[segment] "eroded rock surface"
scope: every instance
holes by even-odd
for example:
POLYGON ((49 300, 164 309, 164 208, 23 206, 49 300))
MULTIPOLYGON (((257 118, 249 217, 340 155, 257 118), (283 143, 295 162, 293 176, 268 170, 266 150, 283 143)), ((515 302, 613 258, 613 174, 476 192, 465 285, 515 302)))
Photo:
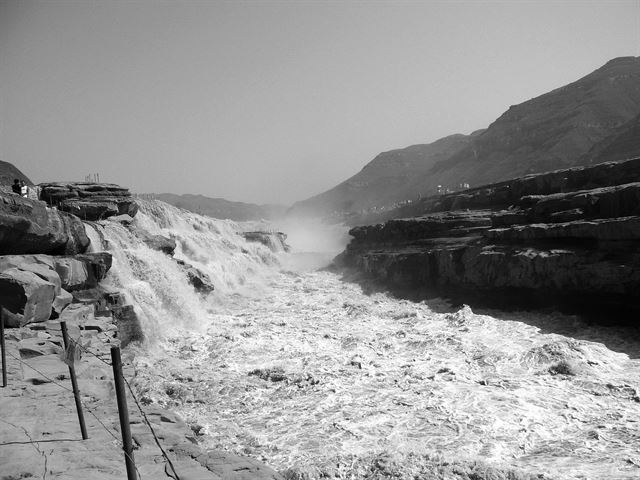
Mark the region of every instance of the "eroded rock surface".
POLYGON ((357 227, 350 231, 353 239, 336 263, 358 270, 396 290, 409 291, 420 296, 451 295, 463 301, 531 306, 559 305, 574 311, 619 309, 635 312, 640 310, 640 159, 631 160, 529 176, 460 193, 429 199, 422 204, 423 214, 416 217, 390 220, 383 224, 357 227))
POLYGON ((51 206, 55 206, 63 211, 71 213, 85 220, 99 220, 114 216, 127 214, 132 217, 137 213, 138 207, 128 189, 114 184, 89 182, 54 182, 39 184, 42 189, 41 198, 51 206))
POLYGON ((0 252, 4 254, 23 254, 34 253, 57 254, 74 254, 84 252, 90 243, 82 223, 76 216, 50 208, 43 202, 0 192, 0 252))
POLYGON ((15 327, 36 322, 43 322, 51 318, 57 318, 74 299, 70 292, 83 289, 94 288, 106 275, 111 265, 111 254, 104 252, 69 256, 29 255, 10 255, 0 256, 0 300, 8 326, 15 327))
POLYGON ((247 241, 260 243, 266 246, 275 252, 280 252, 284 251, 287 252, 290 250, 290 246, 286 243, 287 235, 282 232, 254 231, 249 232, 243 232, 242 235, 247 241))

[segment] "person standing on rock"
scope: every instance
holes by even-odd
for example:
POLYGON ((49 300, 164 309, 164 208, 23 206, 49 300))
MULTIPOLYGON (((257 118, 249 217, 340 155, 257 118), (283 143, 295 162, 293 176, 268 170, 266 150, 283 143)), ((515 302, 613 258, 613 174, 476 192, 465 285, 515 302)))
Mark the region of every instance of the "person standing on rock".
POLYGON ((14 184, 13 182, 12 189, 13 193, 20 194, 21 194, 21 187, 20 180, 18 179, 14 179, 14 184))
POLYGON ((21 181, 20 184, 20 192, 23 197, 27 197, 28 195, 28 185, 27 187, 24 181, 21 181))

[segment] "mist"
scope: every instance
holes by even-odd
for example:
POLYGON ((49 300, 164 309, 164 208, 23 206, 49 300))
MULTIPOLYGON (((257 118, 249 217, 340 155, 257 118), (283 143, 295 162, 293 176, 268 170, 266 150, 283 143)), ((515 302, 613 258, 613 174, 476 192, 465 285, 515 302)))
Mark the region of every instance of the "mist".
POLYGON ((327 224, 318 219, 308 218, 291 218, 275 222, 274 226, 287 235, 287 242, 291 248, 291 254, 283 259, 284 267, 297 271, 309 271, 328 266, 336 255, 345 249, 351 238, 348 232, 350 227, 342 224, 327 224))

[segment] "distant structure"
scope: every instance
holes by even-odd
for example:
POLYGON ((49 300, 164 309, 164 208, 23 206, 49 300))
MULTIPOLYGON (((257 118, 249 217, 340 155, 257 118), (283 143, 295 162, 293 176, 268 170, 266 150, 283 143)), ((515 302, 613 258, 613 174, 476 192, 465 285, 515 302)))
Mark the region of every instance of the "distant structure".
POLYGON ((86 175, 84 179, 85 182, 91 182, 98 183, 100 182, 100 178, 99 173, 91 173, 93 174, 86 175))

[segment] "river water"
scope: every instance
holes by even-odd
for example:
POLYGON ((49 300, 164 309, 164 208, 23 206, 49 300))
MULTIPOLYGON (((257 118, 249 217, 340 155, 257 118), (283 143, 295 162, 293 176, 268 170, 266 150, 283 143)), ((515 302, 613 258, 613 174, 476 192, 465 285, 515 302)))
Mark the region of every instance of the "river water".
POLYGON ((145 202, 132 230, 106 222, 101 232, 115 261, 108 281, 128 294, 142 320, 149 341, 136 351, 137 386, 147 403, 166 406, 183 415, 204 447, 223 449, 260 459, 293 478, 495 478, 458 476, 442 467, 452 463, 479 464, 506 472, 509 468, 550 478, 640 479, 640 345, 636 331, 588 325, 578 318, 553 313, 474 311, 470 307, 454 308, 442 299, 417 303, 392 297, 384 292, 366 293, 360 285, 343 280, 340 274, 312 269, 330 256, 310 252, 308 245, 289 254, 246 242, 236 233, 256 226, 208 219, 155 202, 145 202), (205 298, 195 293, 172 258, 148 248, 135 233, 136 229, 176 238, 176 256, 210 274, 217 291, 205 298), (444 472, 439 476, 424 476, 426 472, 444 472))

